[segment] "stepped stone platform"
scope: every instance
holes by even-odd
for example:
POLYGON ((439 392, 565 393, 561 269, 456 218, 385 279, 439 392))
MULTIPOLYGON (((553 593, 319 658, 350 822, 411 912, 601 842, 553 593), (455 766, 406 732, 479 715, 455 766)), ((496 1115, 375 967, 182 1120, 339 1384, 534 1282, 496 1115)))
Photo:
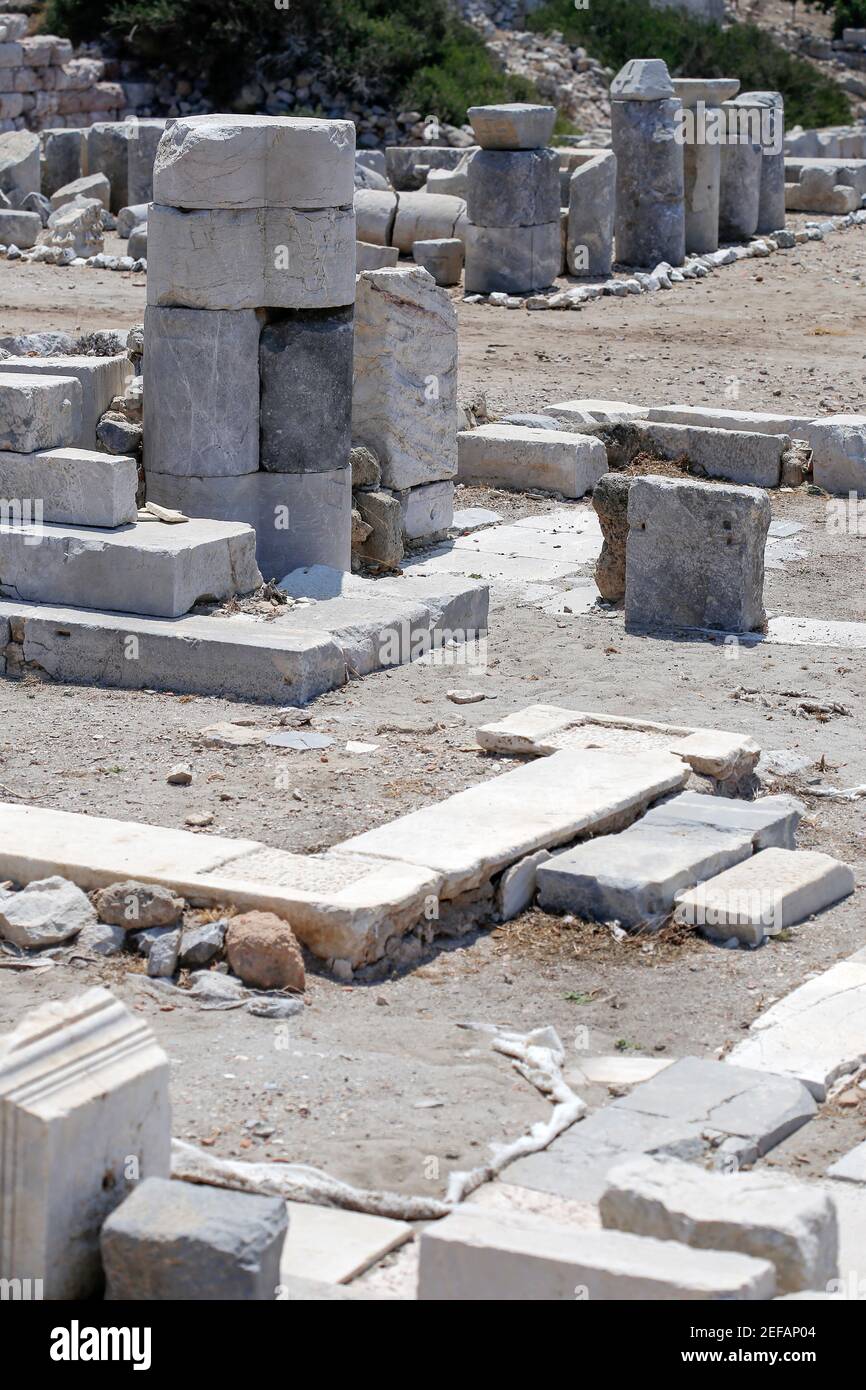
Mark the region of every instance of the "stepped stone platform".
POLYGON ((203 598, 221 599, 253 590, 262 581, 255 559, 255 535, 252 528, 239 524, 193 519, 183 525, 169 526, 148 522, 110 530, 51 524, 0 527, 0 595, 22 601, 56 603, 85 608, 105 607, 113 611, 145 614, 156 617, 181 617, 203 598))
MULTIPOLYGON (((419 659, 447 641, 463 642, 487 634, 488 586, 449 576, 364 580, 320 565, 296 571, 281 582, 289 593, 318 600, 270 621, 242 613, 231 616, 191 614, 177 618, 148 617, 45 603, 0 602, 0 675, 15 677, 29 672, 59 681, 131 689, 145 688, 214 695, 266 703, 305 704, 324 692, 344 685, 349 678, 419 659)), ((156 524, 153 531, 186 531, 188 526, 169 528, 156 524)))

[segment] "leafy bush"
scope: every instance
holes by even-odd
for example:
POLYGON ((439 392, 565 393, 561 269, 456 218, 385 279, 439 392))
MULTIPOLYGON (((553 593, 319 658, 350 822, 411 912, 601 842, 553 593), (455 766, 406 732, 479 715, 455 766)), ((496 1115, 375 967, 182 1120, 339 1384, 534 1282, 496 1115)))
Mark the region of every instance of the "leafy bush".
POLYGON ((833 13, 833 38, 841 38, 844 28, 866 28, 866 0, 812 0, 824 13, 833 13))
POLYGON ((465 121, 467 106, 479 102, 534 99, 533 84, 502 72, 474 30, 457 19, 447 0, 293 0, 288 8, 277 8, 271 0, 101 0, 48 0, 45 26, 78 42, 109 37, 122 53, 149 66, 165 63, 202 81, 212 102, 231 106, 257 60, 264 59, 271 76, 290 76, 310 66, 329 91, 343 93, 348 99, 393 110, 413 108, 459 125, 465 121))
MULTIPOLYGON (((654 9, 644 0, 609 0, 576 10, 573 0, 551 0, 527 19, 528 26, 544 34, 558 29, 569 42, 584 45, 593 57, 616 70, 635 56, 664 58, 673 77, 737 77, 742 91, 777 90, 784 95, 787 125, 818 126, 850 122, 850 102, 842 89, 810 64, 791 55, 763 31, 749 24, 735 24, 724 30, 717 25, 704 23, 676 9, 654 9)), ((866 0, 836 0, 839 4, 863 6, 866 0)))

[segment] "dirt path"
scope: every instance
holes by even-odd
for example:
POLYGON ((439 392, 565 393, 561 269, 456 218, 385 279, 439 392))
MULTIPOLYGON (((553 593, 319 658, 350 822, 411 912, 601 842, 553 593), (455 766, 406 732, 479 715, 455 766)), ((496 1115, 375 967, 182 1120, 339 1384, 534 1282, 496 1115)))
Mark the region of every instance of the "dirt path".
MULTIPOLYGON (((36 1001, 68 994, 101 977, 150 1019, 173 1060, 174 1133, 236 1156, 291 1156, 361 1183, 418 1192, 443 1193, 448 1171, 479 1162, 488 1142, 514 1135, 547 1109, 484 1038, 458 1026, 475 1019, 521 1029, 553 1023, 578 1061, 573 1039, 586 1027, 590 1051, 714 1055, 736 1041, 758 1012, 808 976, 863 945, 863 886, 866 881, 866 808, 809 798, 810 785, 866 782, 866 652, 763 644, 738 649, 627 636, 618 616, 555 617, 503 593, 493 602, 487 669, 468 672, 422 665, 370 676, 311 705, 312 725, 336 739, 325 752, 203 749, 197 731, 219 719, 245 717, 276 725, 280 712, 211 699, 0 682, 0 795, 25 802, 180 827, 191 812, 214 812, 213 832, 254 836, 291 849, 314 850, 502 771, 508 764, 473 751, 472 726, 538 700, 744 731, 768 749, 800 750, 816 765, 792 784, 809 808, 799 843, 839 854, 854 866, 860 887, 855 897, 758 952, 724 952, 688 935, 615 943, 606 929, 571 926, 538 913, 436 952, 415 972, 378 985, 348 988, 314 975, 303 1016, 291 1022, 289 1047, 276 1025, 241 1012, 209 1013, 168 1006, 114 964, 62 967, 41 976, 0 973, 0 1031, 36 1001), (836 701, 851 712, 821 723, 798 712, 801 697, 836 701), (489 693, 484 704, 456 708, 445 691, 470 679, 489 693), (182 758, 194 764, 191 788, 167 787, 165 773, 182 758), (344 742, 358 739, 379 745, 374 755, 349 754, 344 742), (275 1131, 264 1139, 249 1132, 258 1120, 275 1131), (292 790, 277 790, 290 763, 292 790)), ((857 229, 766 262, 745 262, 667 294, 590 305, 581 312, 514 313, 461 304, 461 399, 485 393, 490 409, 530 408, 577 395, 799 411, 863 409, 866 236, 857 229), (724 392, 733 377, 740 383, 736 400, 724 392)), ((801 521, 804 557, 768 574, 767 605, 773 612, 864 621, 864 537, 827 535, 823 499, 803 493, 773 495, 774 515, 801 521)), ((120 327, 142 319, 143 289, 122 275, 83 272, 68 303, 70 273, 0 264, 1 329, 120 327)), ((828 1117, 797 1136, 797 1171, 814 1171, 863 1136, 865 1117, 828 1117)), ((519 515, 548 506, 490 493, 482 500, 519 515)))

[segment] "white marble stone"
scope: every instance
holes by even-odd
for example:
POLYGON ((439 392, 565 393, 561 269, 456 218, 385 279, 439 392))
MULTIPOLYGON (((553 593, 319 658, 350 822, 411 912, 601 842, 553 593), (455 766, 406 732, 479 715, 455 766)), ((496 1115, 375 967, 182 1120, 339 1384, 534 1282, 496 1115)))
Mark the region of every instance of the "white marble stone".
POLYGON ((44 1299, 84 1299, 98 1292, 100 1279, 99 1236, 100 1225, 141 1178, 168 1176, 170 1156, 169 1065, 148 1024, 100 987, 61 1002, 44 1004, 29 1012, 13 1031, 0 1037, 0 1208, 5 1216, 0 1232, 0 1279, 41 1279, 44 1299))
POLYGON ((153 201, 183 209, 255 209, 274 206, 301 209, 337 208, 351 204, 354 191, 355 128, 352 121, 258 115, 203 115, 178 117, 170 123, 157 148, 153 174, 153 201))
POLYGON ((626 1300, 630 1301, 735 1299, 750 1300, 771 1298, 776 1284, 773 1266, 745 1255, 694 1250, 672 1241, 649 1240, 619 1232, 580 1229, 528 1212, 487 1211, 477 1207, 461 1207, 441 1221, 430 1223, 421 1234, 418 1298, 423 1301, 567 1301, 626 1300))
POLYGON ((688 774, 684 765, 668 754, 650 754, 624 758, 595 750, 562 752, 503 774, 380 827, 343 841, 338 850, 413 863, 443 875, 445 896, 452 896, 486 882, 493 874, 537 850, 567 843, 584 832, 615 828, 665 792, 682 786, 688 774))
POLYGON ((379 458, 382 486, 400 491, 420 485, 452 478, 457 470, 457 318, 449 297, 421 267, 366 272, 358 278, 355 318, 352 442, 369 446, 379 458))
POLYGON ((677 1241, 692 1248, 733 1252, 769 1261, 775 1268, 777 1287, 780 1294, 821 1287, 838 1275, 838 1236, 835 1207, 824 1191, 781 1175, 764 1172, 726 1174, 706 1172, 697 1165, 651 1156, 630 1160, 610 1170, 600 1206, 603 1227, 667 1241, 677 1241))
POLYGON ((222 209, 184 212, 169 206, 153 203, 148 222, 147 304, 215 310, 270 308, 317 309, 347 306, 355 300, 355 217, 351 206, 306 210, 277 207, 232 210, 222 209))
POLYGON ((866 1062, 866 962, 851 959, 840 962, 816 977, 807 981, 761 1014, 753 1023, 746 1038, 736 1045, 726 1060, 739 1066, 798 1078, 821 1101, 835 1080, 856 1070, 866 1062))

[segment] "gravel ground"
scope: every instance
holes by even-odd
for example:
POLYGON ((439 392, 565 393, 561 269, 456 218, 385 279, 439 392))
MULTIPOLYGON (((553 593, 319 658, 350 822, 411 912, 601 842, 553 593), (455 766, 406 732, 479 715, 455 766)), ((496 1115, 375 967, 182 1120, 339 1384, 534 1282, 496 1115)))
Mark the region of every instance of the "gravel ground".
MULTIPOLYGON (((513 764, 475 751, 472 726, 538 701, 743 731, 767 749, 795 749, 811 758, 814 767, 785 785, 807 802, 800 844, 833 852, 853 864, 859 885, 855 897, 756 952, 723 951, 685 933, 615 943, 608 932, 532 913, 437 951, 412 973, 375 985, 347 987, 312 974, 304 1013, 284 1029, 241 1012, 209 1013, 171 1005, 148 992, 137 969, 110 963, 60 966, 43 974, 0 973, 0 1028, 8 1027, 30 1005, 103 980, 149 1018, 173 1060, 174 1133, 211 1143, 214 1153, 307 1160, 360 1184, 423 1193, 443 1193, 448 1171, 480 1162, 488 1142, 516 1135, 548 1108, 481 1035, 458 1026, 474 1019, 522 1030, 553 1023, 576 1061, 576 1030, 588 1028, 590 1050, 716 1056, 729 1047, 768 1003, 863 944, 863 884, 866 877, 866 807, 810 798, 815 781, 844 786, 866 781, 866 651, 758 645, 738 648, 627 636, 619 616, 556 617, 501 594, 492 605, 487 668, 468 671, 422 665, 372 675, 310 705, 311 726, 335 737, 326 751, 205 750, 199 731, 216 720, 246 718, 274 726, 295 714, 208 698, 0 683, 0 784, 3 796, 28 803, 181 827, 190 814, 213 813, 212 832, 253 836, 289 849, 314 850, 499 773, 513 764), (488 693, 483 704, 456 708, 445 691, 470 680, 488 693), (837 702, 849 711, 822 721, 800 711, 803 698, 837 702), (167 769, 183 759, 194 765, 190 788, 166 786, 167 769), (347 739, 377 743, 375 754, 349 754, 347 739), (258 1139, 249 1130, 261 1119, 274 1134, 258 1139), (289 762, 291 789, 278 790, 289 762)), ((593 304, 580 312, 525 314, 461 304, 461 400, 486 399, 489 410, 525 409, 576 396, 818 412, 862 409, 866 237, 857 229, 766 261, 741 263, 667 294, 593 304)), ((802 521, 805 556, 767 574, 770 612, 863 621, 864 536, 827 534, 824 499, 802 491, 772 495, 774 516, 802 521)), ((129 326, 143 317, 141 277, 0 264, 0 331, 129 326)), ((778 1161, 814 1173, 864 1135, 866 1114, 827 1113, 778 1153, 778 1161)), ((497 492, 461 488, 458 505, 481 503, 513 518, 555 505, 497 492)))

